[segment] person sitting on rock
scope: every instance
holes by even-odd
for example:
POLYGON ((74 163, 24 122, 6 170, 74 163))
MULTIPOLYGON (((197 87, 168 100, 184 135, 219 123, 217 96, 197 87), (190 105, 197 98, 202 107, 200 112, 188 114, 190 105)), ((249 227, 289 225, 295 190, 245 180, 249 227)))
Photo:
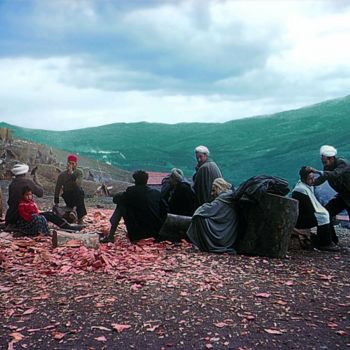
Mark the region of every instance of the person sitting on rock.
MULTIPOLYGON (((30 168, 27 164, 19 163, 14 166, 11 171, 14 177, 9 186, 8 195, 8 208, 5 217, 5 223, 7 226, 7 230, 17 229, 18 222, 20 221, 20 217, 18 209, 19 203, 21 201, 24 188, 29 188, 34 195, 38 197, 43 197, 44 193, 43 187, 38 180, 35 172, 32 180, 26 176, 30 168)), ((80 230, 82 227, 78 225, 71 225, 65 220, 59 217, 52 212, 48 211, 40 213, 45 217, 47 221, 51 222, 63 229, 74 230, 80 230)))
POLYGON ((33 201, 33 194, 31 188, 27 186, 23 188, 22 194, 22 198, 19 203, 18 208, 20 219, 17 223, 17 227, 23 232, 27 235, 34 236, 39 234, 43 234, 45 235, 49 233, 48 224, 46 218, 40 214, 37 204, 33 201))
POLYGON ((72 154, 67 157, 67 169, 59 174, 56 184, 54 196, 54 204, 57 205, 59 204, 59 197, 62 190, 62 197, 65 202, 67 207, 72 208, 76 208, 78 220, 78 224, 83 224, 83 218, 87 213, 85 206, 84 199, 84 192, 82 188, 83 174, 81 170, 77 168, 78 157, 72 154))
POLYGON ((213 181, 211 195, 215 199, 211 202, 205 203, 197 209, 193 215, 191 224, 187 232, 188 237, 195 247, 202 251, 217 253, 228 253, 235 254, 234 245, 238 235, 238 216, 234 205, 233 196, 233 192, 231 189, 231 185, 222 178, 217 178, 213 181))
POLYGON ((36 175, 32 180, 25 175, 29 172, 29 167, 27 164, 19 163, 14 166, 11 171, 14 177, 9 186, 8 195, 8 208, 5 217, 5 221, 6 225, 11 225, 15 226, 20 218, 18 210, 19 203, 22 198, 24 188, 29 188, 34 195, 38 197, 43 197, 44 192, 42 186, 38 183, 36 175))
POLYGON ((298 200, 299 204, 299 212, 297 222, 295 226, 298 229, 309 229, 313 227, 317 227, 317 232, 316 236, 311 236, 312 245, 316 248, 321 250, 338 251, 339 249, 332 241, 331 234, 330 215, 326 208, 322 206, 315 196, 313 184, 314 182, 314 174, 311 168, 303 165, 299 172, 300 179, 292 191, 292 198, 298 200))
POLYGON ((148 173, 142 170, 139 170, 133 173, 133 177, 135 181, 135 185, 127 188, 125 192, 119 193, 113 197, 113 202, 117 204, 117 206, 110 220, 111 224, 110 234, 100 241, 103 243, 114 242, 114 236, 121 218, 123 217, 127 230, 127 235, 132 243, 141 239, 152 237, 159 239, 159 235, 158 234, 166 216, 166 212, 165 207, 161 198, 160 191, 151 188, 147 185, 148 177, 148 173))
POLYGON ((162 198, 165 202, 167 206, 167 211, 172 214, 179 215, 188 216, 192 216, 194 212, 195 208, 195 195, 191 187, 191 185, 186 179, 181 169, 173 168, 171 171, 170 175, 163 179, 161 192, 162 198))

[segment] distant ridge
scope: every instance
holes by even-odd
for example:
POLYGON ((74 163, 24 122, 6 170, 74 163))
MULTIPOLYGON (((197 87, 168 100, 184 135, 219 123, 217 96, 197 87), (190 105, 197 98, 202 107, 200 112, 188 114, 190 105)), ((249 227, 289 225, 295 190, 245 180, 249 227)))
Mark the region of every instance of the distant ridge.
POLYGON ((321 168, 318 151, 321 144, 331 144, 338 148, 340 156, 350 157, 349 131, 350 127, 350 96, 341 98, 294 110, 263 116, 235 120, 224 123, 184 123, 172 125, 155 123, 119 123, 102 126, 69 131, 52 131, 28 129, 0 123, 0 125, 9 127, 17 137, 38 142, 103 161, 124 169, 133 170, 141 168, 151 171, 167 172, 174 167, 182 168, 188 177, 192 175, 195 162, 193 150, 198 144, 205 144, 210 150, 213 158, 221 168, 225 177, 236 185, 254 175, 261 174, 280 176, 287 179, 291 187, 297 180, 299 167, 307 164, 321 168))

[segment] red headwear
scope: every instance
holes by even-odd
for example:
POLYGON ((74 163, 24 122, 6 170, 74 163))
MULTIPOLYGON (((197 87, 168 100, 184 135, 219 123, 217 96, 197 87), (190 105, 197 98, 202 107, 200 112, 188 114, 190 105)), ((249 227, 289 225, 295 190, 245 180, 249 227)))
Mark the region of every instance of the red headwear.
POLYGON ((72 154, 70 154, 69 156, 68 154, 67 160, 68 162, 73 161, 71 162, 76 162, 78 161, 78 157, 76 155, 72 154))

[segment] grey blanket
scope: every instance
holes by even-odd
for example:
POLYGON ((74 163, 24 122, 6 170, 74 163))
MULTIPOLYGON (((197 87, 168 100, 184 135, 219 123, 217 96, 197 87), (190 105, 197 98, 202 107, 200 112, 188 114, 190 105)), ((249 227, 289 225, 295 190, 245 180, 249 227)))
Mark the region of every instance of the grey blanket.
POLYGON ((238 217, 234 207, 232 192, 231 190, 221 194, 213 201, 209 203, 205 203, 196 210, 192 218, 192 222, 187 232, 187 234, 192 243, 202 251, 218 253, 230 252, 234 252, 233 246, 236 240, 238 232, 238 217))

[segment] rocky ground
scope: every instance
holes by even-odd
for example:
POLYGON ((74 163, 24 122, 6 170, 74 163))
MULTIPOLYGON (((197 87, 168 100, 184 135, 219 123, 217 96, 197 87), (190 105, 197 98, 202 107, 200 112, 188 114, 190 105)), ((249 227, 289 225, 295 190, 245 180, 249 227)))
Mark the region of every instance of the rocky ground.
MULTIPOLYGON (((342 249, 339 253, 312 251, 291 250, 286 259, 209 254, 196 252, 186 241, 176 245, 145 240, 133 245, 125 238, 125 228, 121 224, 116 243, 101 246, 95 250, 85 248, 76 242, 65 247, 52 248, 50 237, 16 238, 4 232, 0 232, 0 311, 1 315, 0 334, 0 348, 9 349, 279 349, 342 349, 350 347, 350 288, 349 271, 350 255, 346 247, 350 245, 350 236, 347 230, 338 230, 342 249)), ((89 209, 87 232, 106 232, 112 209, 89 209)))

